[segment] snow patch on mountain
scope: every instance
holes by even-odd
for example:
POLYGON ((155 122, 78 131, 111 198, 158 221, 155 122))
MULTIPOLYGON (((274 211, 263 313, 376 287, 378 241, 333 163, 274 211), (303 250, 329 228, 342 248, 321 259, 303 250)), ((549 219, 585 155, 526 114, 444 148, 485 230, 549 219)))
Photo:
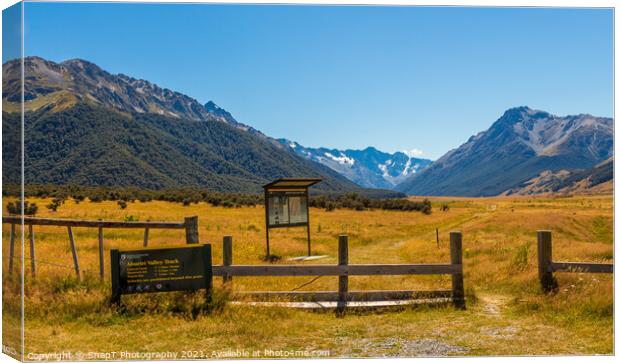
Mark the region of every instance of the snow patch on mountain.
POLYGON ((351 165, 351 166, 355 164, 355 160, 352 158, 348 157, 342 153, 338 156, 334 156, 334 155, 328 152, 325 152, 324 155, 341 164, 346 165, 351 165))
POLYGON ((390 176, 388 170, 388 163, 384 164, 380 164, 378 165, 379 169, 383 172, 383 177, 385 178, 389 178, 390 176))
MULTIPOLYGON (((411 159, 408 159, 406 163, 404 168, 403 169, 402 174, 403 176, 407 176, 409 172, 409 168, 411 167, 411 159)), ((413 171, 415 174, 415 169, 413 171)))

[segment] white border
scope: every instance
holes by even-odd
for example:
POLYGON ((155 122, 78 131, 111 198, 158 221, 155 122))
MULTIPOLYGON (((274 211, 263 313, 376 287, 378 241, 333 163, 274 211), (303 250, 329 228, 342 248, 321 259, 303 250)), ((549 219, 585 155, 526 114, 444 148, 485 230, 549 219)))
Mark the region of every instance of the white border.
MULTIPOLYGON (((279 0, 266 1, 262 0, 246 0, 238 1, 230 0, 208 1, 195 1, 173 0, 163 1, 141 0, 107 1, 85 0, 77 1, 73 0, 55 1, 56 2, 100 2, 118 3, 122 2, 135 3, 194 3, 263 4, 353 5, 415 6, 458 6, 481 7, 565 7, 588 8, 614 8, 614 101, 613 116, 615 121, 615 106, 618 102, 617 84, 615 76, 615 69, 618 57, 618 30, 615 26, 616 14, 615 10, 616 2, 607 0, 592 0, 588 1, 568 0, 541 0, 537 1, 529 0, 507 0, 503 1, 491 0, 477 0, 473 1, 461 0, 434 1, 424 0, 417 1, 377 0, 370 1, 366 0, 291 0, 287 1, 279 0)), ((507 362, 595 362, 616 362, 615 356, 571 356, 551 357, 547 356, 535 357, 527 357, 482 357, 436 358, 409 358, 399 359, 399 361, 412 362, 441 362, 447 359, 451 362, 484 361, 499 360, 507 362)), ((616 303, 620 295, 618 286, 614 283, 614 352, 618 345, 618 307, 616 303)), ((616 164, 614 159, 614 252, 617 257, 619 249, 615 237, 615 232, 619 227, 620 223, 615 217, 620 209, 615 203, 617 179, 615 174, 616 164)), ((4 9, 16 3, 16 0, 0 0, 0 7, 4 9)), ((619 133, 614 123, 614 155, 618 155, 618 149, 616 141, 619 133)), ((359 362, 368 361, 368 359, 343 359, 349 362, 359 362)), ((236 362, 256 363, 256 360, 236 360, 236 362)), ((316 362, 325 360, 309 359, 302 362, 316 362)), ((280 362, 283 360, 259 360, 263 362, 280 362)), ((50 2, 52 1, 26 0, 26 2, 50 2)), ((0 360, 7 361, 7 356, 2 354, 0 360)), ((24 48, 22 36, 22 59, 24 48)), ((24 16, 22 4, 22 17, 24 16)), ((24 265, 22 260, 22 270, 24 265)), ((533 340, 532 344, 537 344, 533 340)))

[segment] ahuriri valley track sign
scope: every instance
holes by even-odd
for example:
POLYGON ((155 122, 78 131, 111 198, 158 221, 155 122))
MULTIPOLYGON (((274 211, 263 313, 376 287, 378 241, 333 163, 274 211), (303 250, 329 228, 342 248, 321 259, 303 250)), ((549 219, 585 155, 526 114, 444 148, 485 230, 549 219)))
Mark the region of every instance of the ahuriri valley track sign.
POLYGON ((127 294, 179 291, 189 291, 205 289, 209 297, 212 287, 212 270, 211 247, 210 243, 202 245, 159 248, 147 248, 132 250, 111 250, 112 303, 120 303, 120 295, 127 294))

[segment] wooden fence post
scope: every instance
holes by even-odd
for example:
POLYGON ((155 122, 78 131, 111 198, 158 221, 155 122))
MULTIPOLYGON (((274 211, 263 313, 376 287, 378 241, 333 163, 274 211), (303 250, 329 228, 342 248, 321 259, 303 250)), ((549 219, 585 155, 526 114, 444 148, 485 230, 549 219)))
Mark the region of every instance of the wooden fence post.
MULTIPOLYGON (((224 236, 223 241, 223 266, 231 266, 233 261, 232 250, 232 236, 224 236)), ((232 283, 232 276, 226 272, 223 276, 223 283, 228 284, 232 283)))
POLYGON ((30 249, 31 265, 31 269, 32 277, 35 278, 36 276, 36 267, 35 254, 34 235, 33 226, 31 223, 29 226, 29 235, 30 249))
POLYGON ((72 230, 72 227, 68 226, 68 233, 71 247, 74 264, 76 275, 79 282, 81 280, 79 263, 78 258, 77 251, 76 247, 72 230))
POLYGON ((147 227, 146 226, 144 233, 143 247, 147 247, 148 245, 149 232, 149 228, 147 227))
POLYGON ((198 225, 198 219, 197 215, 192 217, 186 217, 185 219, 186 241, 187 244, 198 244, 199 242, 198 225))
POLYGON ((465 309, 464 286, 463 280, 462 255, 462 232, 450 232, 450 248, 451 264, 456 265, 460 265, 459 272, 453 273, 452 276, 452 288, 453 302, 454 306, 460 309, 465 309))
POLYGON ((557 288, 557 282, 553 276, 552 263, 552 235, 551 231, 540 230, 542 231, 537 231, 538 253, 538 272, 539 278, 543 291, 546 293, 553 291, 557 288))
POLYGON ((10 237, 9 256, 9 270, 8 272, 10 276, 12 274, 13 266, 14 253, 15 233, 15 224, 11 223, 10 237))
POLYGON ((104 244, 103 227, 98 227, 98 235, 99 249, 100 279, 103 280, 104 278, 104 244))
MULTIPOLYGON (((338 296, 337 313, 339 314, 343 314, 345 309, 348 291, 348 275, 340 275, 339 278, 338 296)), ((338 255, 339 265, 344 266, 348 265, 348 235, 340 235, 339 238, 338 255)))

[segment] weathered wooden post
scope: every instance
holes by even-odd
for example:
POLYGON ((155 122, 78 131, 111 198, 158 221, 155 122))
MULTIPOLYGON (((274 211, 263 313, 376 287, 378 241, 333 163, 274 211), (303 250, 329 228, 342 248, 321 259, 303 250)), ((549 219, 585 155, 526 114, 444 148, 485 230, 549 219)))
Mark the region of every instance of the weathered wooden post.
POLYGON ((35 254, 34 235, 33 226, 31 223, 29 226, 29 235, 30 249, 31 265, 31 269, 32 277, 35 278, 36 276, 36 267, 35 254))
POLYGON ((543 291, 546 293, 554 291, 557 287, 557 283, 553 275, 552 262, 552 235, 551 231, 545 230, 537 231, 538 253, 538 272, 539 278, 543 291))
POLYGON ((147 247, 148 245, 149 233, 149 229, 150 228, 146 227, 144 232, 143 247, 147 247))
POLYGON ((10 276, 12 274, 13 266, 14 251, 15 235, 15 223, 11 223, 10 237, 9 256, 9 270, 8 272, 10 276))
POLYGON ((99 226, 98 229, 99 254, 100 274, 100 279, 103 280, 104 278, 104 244, 103 227, 99 226))
POLYGON ((458 265, 457 272, 452 272, 452 293, 454 306, 460 309, 465 309, 464 287, 463 278, 462 246, 462 232, 450 232, 450 247, 451 265, 458 265))
POLYGON ((80 281, 81 280, 79 263, 78 258, 77 251, 71 226, 68 226, 68 233, 71 247, 74 265, 75 270, 78 281, 80 281))
POLYGON ((198 219, 197 215, 192 217, 185 217, 186 242, 188 244, 198 244, 199 242, 198 225, 198 219))
MULTIPOLYGON (((224 236, 223 241, 223 264, 226 268, 226 266, 231 266, 233 261, 232 250, 232 236, 224 236)), ((232 276, 227 272, 223 274, 223 284, 232 284, 232 276)))
POLYGON ((438 248, 439 246, 439 232, 437 227, 436 229, 436 242, 438 248))
MULTIPOLYGON (((348 274, 341 274, 339 277, 338 298, 337 311, 338 314, 343 314, 345 309, 346 305, 348 290, 348 274)), ((348 235, 339 235, 339 246, 338 252, 339 266, 344 266, 348 265, 348 235)))

